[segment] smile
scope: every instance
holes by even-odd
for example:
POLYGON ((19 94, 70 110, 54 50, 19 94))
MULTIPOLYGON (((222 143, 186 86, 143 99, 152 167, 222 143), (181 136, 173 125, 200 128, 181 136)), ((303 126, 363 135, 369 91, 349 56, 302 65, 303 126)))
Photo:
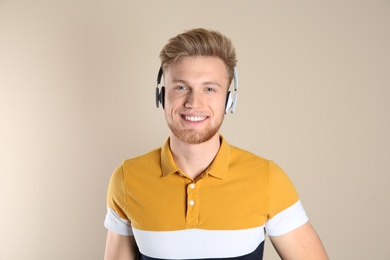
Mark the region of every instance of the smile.
POLYGON ((193 122, 197 122, 205 120, 207 117, 205 116, 184 116, 185 120, 191 121, 193 122))

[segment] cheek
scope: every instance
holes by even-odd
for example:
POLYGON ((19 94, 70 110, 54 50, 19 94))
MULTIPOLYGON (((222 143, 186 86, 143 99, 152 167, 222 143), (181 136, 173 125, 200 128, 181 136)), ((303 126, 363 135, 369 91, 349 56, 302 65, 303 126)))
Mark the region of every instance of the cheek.
POLYGON ((225 111, 226 103, 226 97, 222 97, 221 99, 214 103, 214 109, 218 110, 222 110, 225 111))
POLYGON ((168 120, 172 121, 175 114, 175 107, 170 103, 165 103, 164 114, 165 114, 165 118, 168 120))
POLYGON ((179 100, 181 99, 176 96, 171 95, 167 94, 169 95, 166 94, 165 99, 165 107, 169 108, 171 109, 179 106, 181 101, 179 100))

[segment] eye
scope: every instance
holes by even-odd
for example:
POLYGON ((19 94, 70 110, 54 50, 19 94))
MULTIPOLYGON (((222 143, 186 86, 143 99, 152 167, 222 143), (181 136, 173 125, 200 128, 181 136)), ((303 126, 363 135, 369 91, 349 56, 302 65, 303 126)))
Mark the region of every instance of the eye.
POLYGON ((215 92, 216 90, 215 89, 211 87, 207 87, 206 90, 206 92, 215 92))
POLYGON ((180 91, 184 91, 188 89, 187 87, 179 85, 180 86, 176 86, 175 89, 175 90, 180 91))

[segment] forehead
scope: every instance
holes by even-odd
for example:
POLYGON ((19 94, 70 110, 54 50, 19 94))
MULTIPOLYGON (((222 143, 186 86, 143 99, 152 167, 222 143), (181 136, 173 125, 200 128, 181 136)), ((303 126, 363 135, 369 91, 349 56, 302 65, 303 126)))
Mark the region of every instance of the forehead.
POLYGON ((178 77, 211 77, 215 79, 224 80, 228 80, 228 72, 226 67, 224 63, 221 59, 217 57, 207 56, 187 56, 179 59, 175 62, 167 66, 164 70, 164 77, 172 79, 178 77))

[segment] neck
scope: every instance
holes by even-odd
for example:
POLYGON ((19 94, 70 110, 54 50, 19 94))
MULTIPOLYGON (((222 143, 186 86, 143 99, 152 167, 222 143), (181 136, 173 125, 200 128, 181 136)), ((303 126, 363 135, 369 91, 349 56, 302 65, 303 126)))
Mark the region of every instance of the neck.
POLYGON ((182 141, 175 136, 176 135, 171 134, 170 139, 170 148, 172 152, 175 161, 179 168, 187 175, 194 180, 202 174, 209 166, 215 157, 218 152, 220 145, 219 134, 214 135, 210 140, 199 144, 189 144, 182 141))

